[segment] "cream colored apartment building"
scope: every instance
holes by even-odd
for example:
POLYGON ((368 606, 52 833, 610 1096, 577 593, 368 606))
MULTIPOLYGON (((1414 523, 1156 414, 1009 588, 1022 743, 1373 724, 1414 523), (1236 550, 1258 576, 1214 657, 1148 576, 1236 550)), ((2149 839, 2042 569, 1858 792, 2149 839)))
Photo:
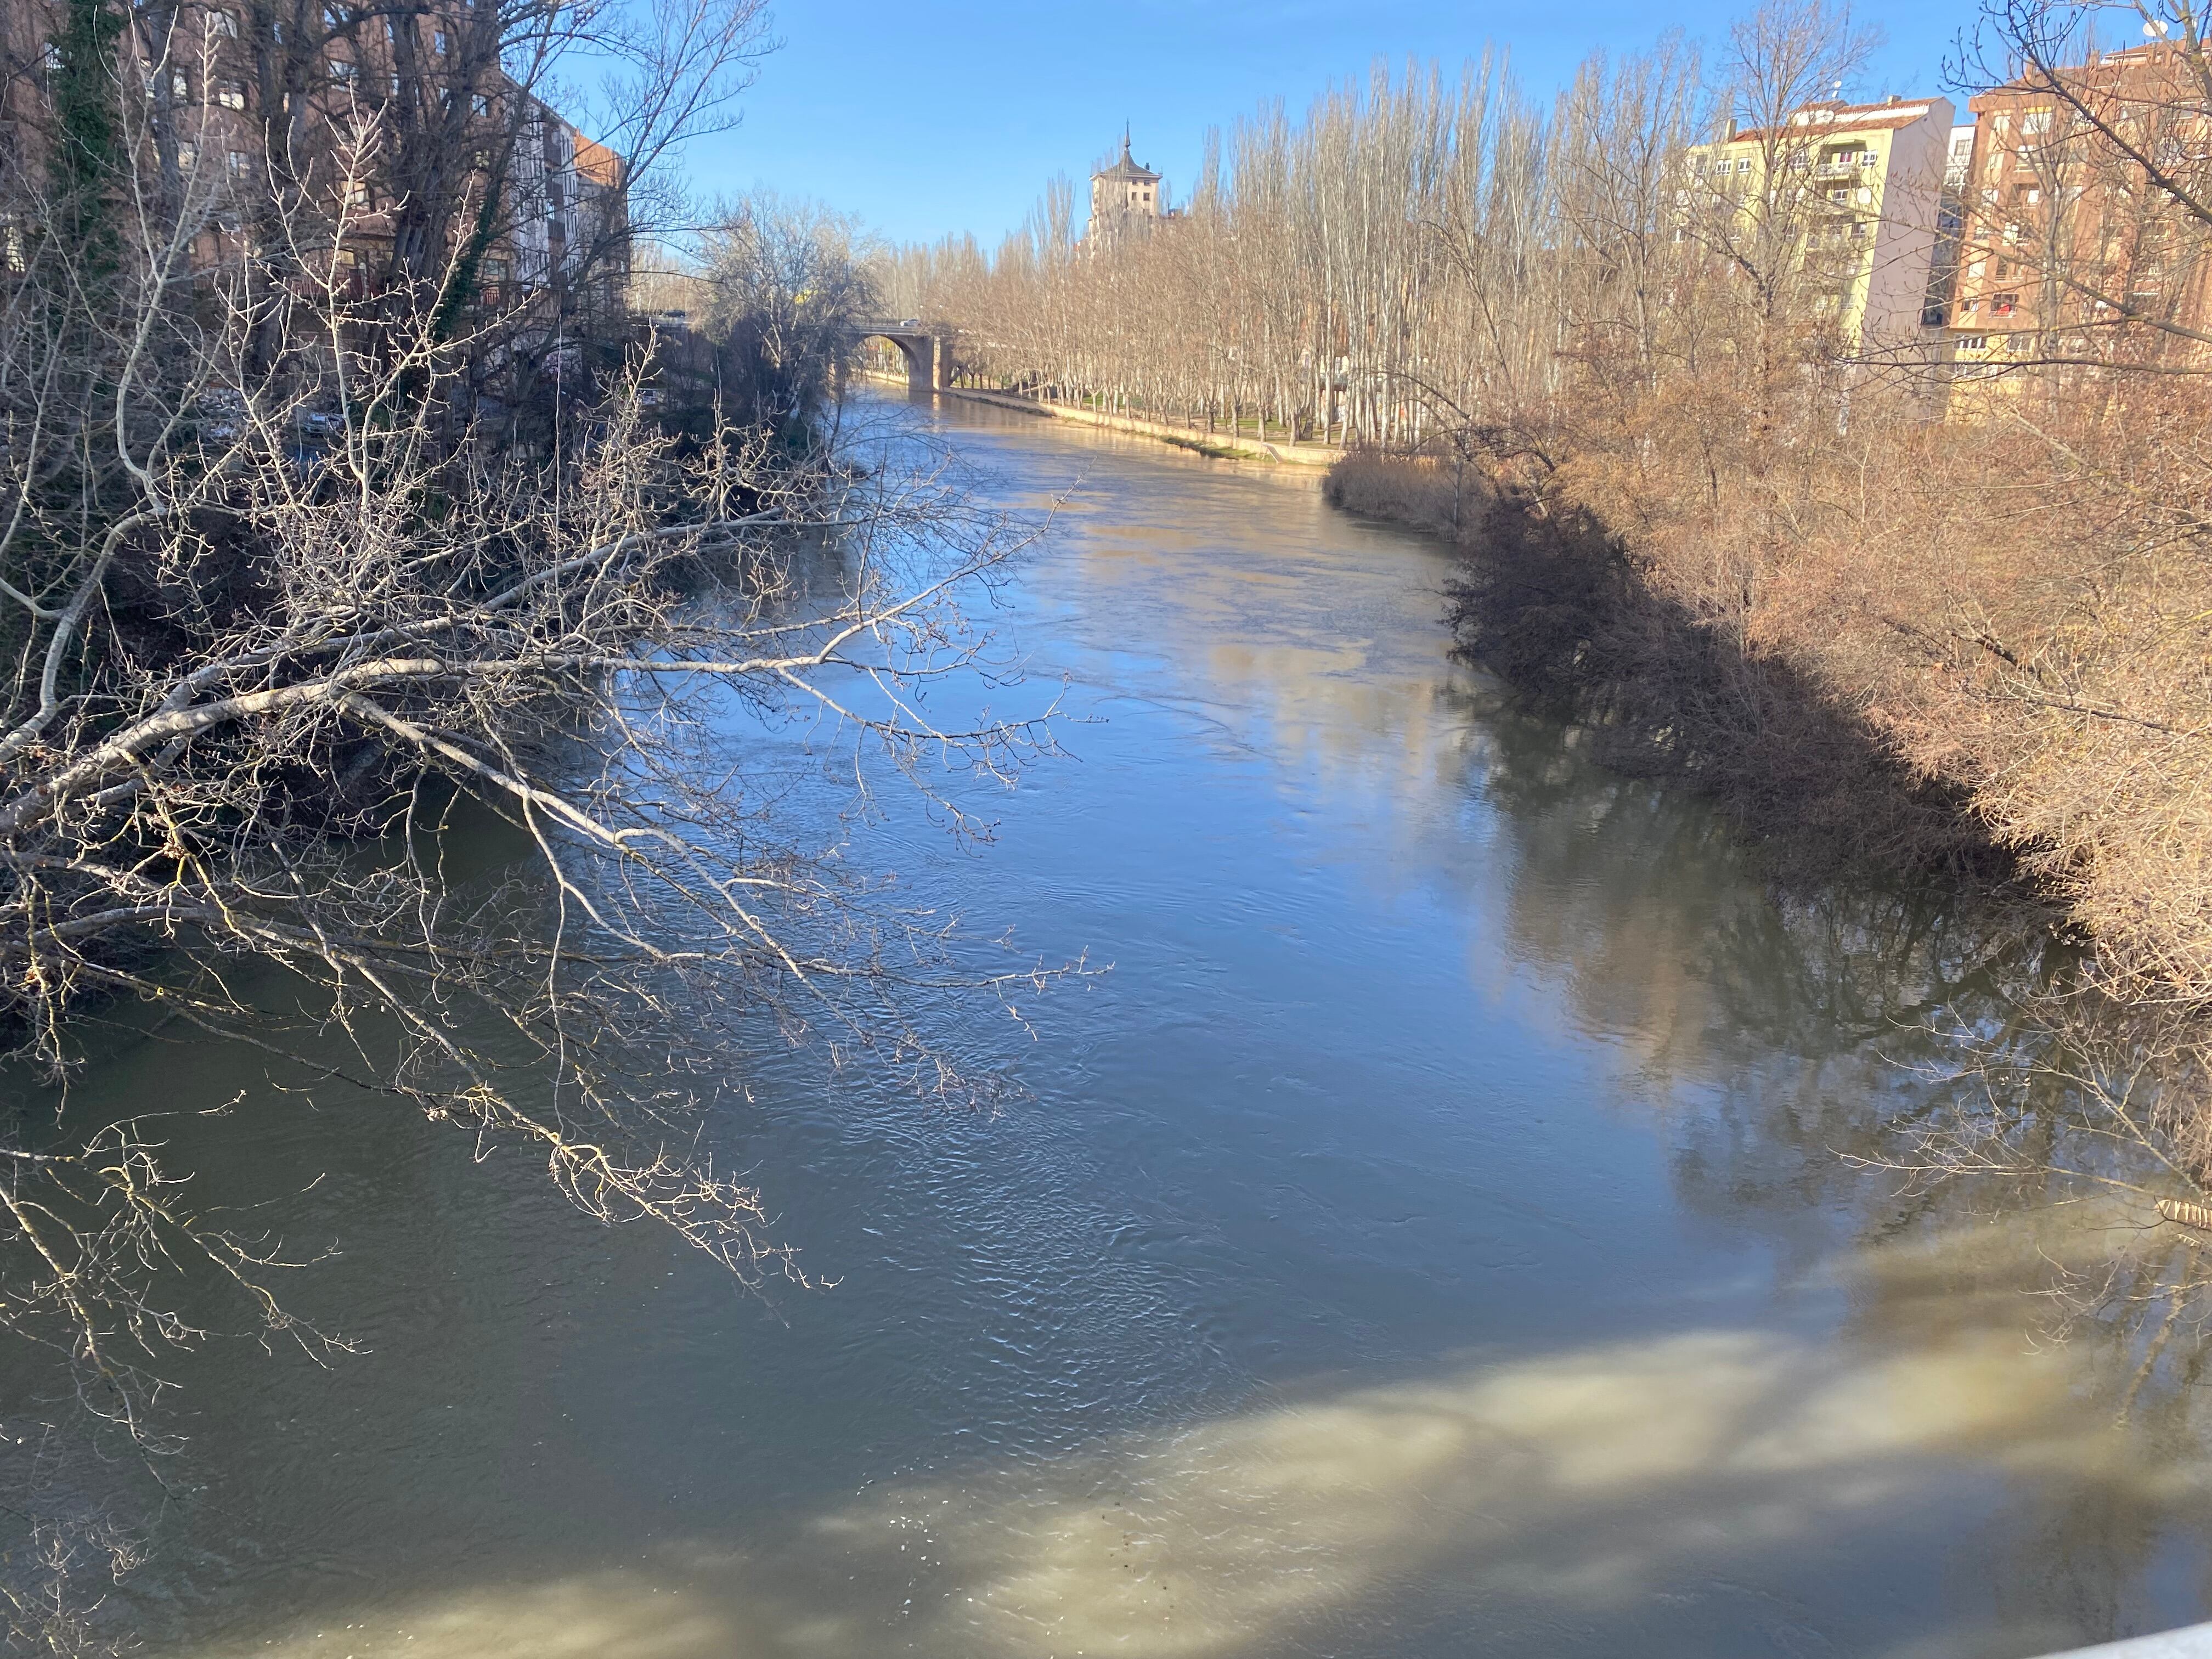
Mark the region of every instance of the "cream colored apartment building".
POLYGON ((1923 344, 1942 320, 1929 319, 1929 284, 1941 238, 1946 163, 1953 131, 1953 105, 1943 97, 1909 100, 1893 97, 1878 104, 1819 101, 1796 111, 1779 127, 1732 131, 1719 142, 1693 149, 1687 161, 1692 179, 1680 198, 1686 209, 1718 214, 1716 235, 1747 229, 1753 219, 1765 215, 1768 233, 1786 240, 1815 319, 1834 328, 1845 350, 1866 353, 1923 344))

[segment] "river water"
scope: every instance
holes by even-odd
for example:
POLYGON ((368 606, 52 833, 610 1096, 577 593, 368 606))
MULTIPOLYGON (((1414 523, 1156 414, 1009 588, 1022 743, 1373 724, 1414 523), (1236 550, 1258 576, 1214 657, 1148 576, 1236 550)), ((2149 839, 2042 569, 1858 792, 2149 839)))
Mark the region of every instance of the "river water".
POLYGON ((153 1654, 206 1659, 960 1656, 2014 1656, 2188 1620, 2208 1607, 2206 1466, 2190 1388, 2130 1390, 2134 1352, 2122 1337, 2046 1340, 2048 1265, 2082 1230, 2019 1202, 1863 1169, 1940 1090, 1941 1029, 2027 970, 2016 946, 1910 896, 1832 892, 1782 900, 1698 804, 1595 768, 1569 729, 1516 714, 1447 653, 1434 546, 1328 510, 1311 484, 967 405, 933 416, 1000 502, 1027 508, 1072 489, 1000 618, 1036 686, 1066 681, 1065 747, 996 804, 996 843, 966 850, 899 815, 858 832, 850 857, 1048 957, 1111 965, 1038 1004, 1033 1037, 993 1001, 951 1014, 950 1042, 1022 1085, 996 1111, 957 1110, 790 1057, 718 1128, 823 1287, 749 1296, 657 1232, 588 1224, 519 1155, 476 1162, 459 1137, 341 1091, 276 1096, 258 1057, 210 1043, 126 1045, 79 1080, 80 1100, 209 1108, 240 1096, 222 1143, 241 1190, 293 1192, 276 1224, 342 1248, 295 1292, 363 1346, 328 1369, 222 1343, 183 1373, 181 1453, 151 1561, 116 1604, 153 1654))

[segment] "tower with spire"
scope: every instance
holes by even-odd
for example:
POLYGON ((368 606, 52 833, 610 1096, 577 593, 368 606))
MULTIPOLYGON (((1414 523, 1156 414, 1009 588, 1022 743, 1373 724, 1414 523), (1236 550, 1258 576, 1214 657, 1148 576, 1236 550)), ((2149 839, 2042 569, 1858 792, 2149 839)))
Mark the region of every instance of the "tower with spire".
POLYGON ((1130 129, 1126 125, 1118 160, 1091 175, 1091 210, 1085 238, 1095 246, 1109 243, 1126 234, 1148 232, 1153 222, 1168 216, 1161 174, 1136 162, 1132 156, 1130 129))

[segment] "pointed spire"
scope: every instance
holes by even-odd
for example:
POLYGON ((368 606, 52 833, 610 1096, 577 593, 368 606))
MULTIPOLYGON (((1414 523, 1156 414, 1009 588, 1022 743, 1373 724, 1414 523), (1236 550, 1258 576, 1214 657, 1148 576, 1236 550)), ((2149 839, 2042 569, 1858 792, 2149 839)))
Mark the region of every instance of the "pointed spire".
POLYGON ((1155 183, 1161 176, 1134 161, 1132 151, 1133 127, 1126 122, 1123 139, 1119 158, 1110 166, 1093 173, 1093 179, 1133 180, 1155 183))

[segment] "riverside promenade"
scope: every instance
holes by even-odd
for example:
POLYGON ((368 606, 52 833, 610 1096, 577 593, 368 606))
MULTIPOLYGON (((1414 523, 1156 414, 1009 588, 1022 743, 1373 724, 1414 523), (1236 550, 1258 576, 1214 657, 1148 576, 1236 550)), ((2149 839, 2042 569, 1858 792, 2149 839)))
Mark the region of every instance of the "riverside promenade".
POLYGON ((1340 458, 1344 451, 1335 447, 1262 439, 1241 434, 1233 436, 1198 428, 1112 414, 1002 392, 966 388, 948 388, 942 394, 1030 412, 1049 417, 1146 437, 1218 458, 1273 462, 1291 466, 1326 469, 1340 458))
MULTIPOLYGON (((1260 438, 1108 413, 1001 392, 974 388, 938 387, 936 394, 1148 438, 1215 458, 1253 461, 1323 471, 1342 457, 1344 451, 1337 447, 1260 438)), ((864 377, 882 385, 905 387, 904 379, 873 371, 863 371, 864 377)))

